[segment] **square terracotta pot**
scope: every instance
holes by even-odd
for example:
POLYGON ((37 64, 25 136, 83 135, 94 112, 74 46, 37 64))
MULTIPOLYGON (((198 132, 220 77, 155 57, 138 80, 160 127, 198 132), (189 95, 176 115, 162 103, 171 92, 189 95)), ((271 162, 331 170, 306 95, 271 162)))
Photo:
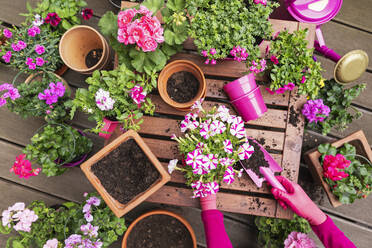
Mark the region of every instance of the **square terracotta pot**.
MULTIPOLYGON (((323 169, 321 164, 319 160, 321 156, 316 147, 313 149, 305 153, 305 160, 309 166, 309 168, 312 174, 314 179, 318 181, 322 186, 326 192, 328 198, 333 207, 337 207, 343 204, 339 200, 332 192, 329 186, 323 178, 323 169)), ((356 153, 365 157, 372 161, 372 152, 367 140, 362 130, 360 130, 344 138, 339 140, 332 143, 332 146, 338 148, 342 146, 346 143, 350 143, 352 145, 356 147, 356 153)))
POLYGON ((117 217, 121 217, 128 212, 144 201, 158 190, 165 184, 169 181, 171 177, 148 147, 140 136, 134 131, 130 130, 125 133, 121 135, 114 140, 103 148, 88 160, 80 166, 81 168, 91 183, 117 217), (110 152, 114 150, 129 139, 133 139, 149 159, 153 165, 158 171, 160 175, 159 179, 155 182, 145 191, 134 197, 131 201, 126 204, 122 204, 111 196, 102 185, 100 181, 96 176, 91 170, 91 167, 100 160, 106 156, 110 154, 110 152))

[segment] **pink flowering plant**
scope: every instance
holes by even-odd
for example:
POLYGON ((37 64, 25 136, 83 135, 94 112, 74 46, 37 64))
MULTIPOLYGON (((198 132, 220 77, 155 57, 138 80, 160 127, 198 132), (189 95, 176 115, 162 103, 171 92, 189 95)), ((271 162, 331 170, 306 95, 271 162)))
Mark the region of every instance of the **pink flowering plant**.
POLYGON ((270 0, 264 1, 250 0, 246 1, 240 0, 223 1, 207 0, 186 0, 188 13, 192 16, 189 32, 189 36, 194 39, 194 42, 200 53, 205 59, 205 64, 215 64, 218 59, 232 58, 236 61, 245 62, 248 67, 252 66, 252 61, 259 63, 260 54, 259 45, 263 39, 270 39, 272 28, 268 19, 273 10, 278 4, 270 0))
POLYGON ((124 9, 116 15, 112 12, 108 12, 100 19, 99 24, 102 33, 109 38, 110 44, 118 54, 119 64, 125 64, 129 69, 148 74, 159 71, 164 67, 169 58, 182 48, 182 44, 186 40, 189 21, 186 17, 185 4, 185 0, 168 0, 166 4, 164 0, 146 0, 133 8, 124 9), (157 13, 161 11, 162 20, 158 20, 157 13))
POLYGON ((7 243, 7 247, 16 247, 71 248, 80 247, 103 248, 107 248, 121 236, 126 229, 124 218, 117 218, 97 194, 90 194, 84 193, 85 200, 82 204, 67 202, 55 208, 46 206, 44 202, 40 201, 34 201, 26 208, 24 203, 17 203, 6 210, 2 212, 2 224, 0 224, 0 233, 8 234, 14 229, 18 234, 9 238, 7 243))
POLYGON ((323 178, 329 186, 332 192, 339 200, 341 202, 345 204, 351 204, 357 199, 366 198, 371 193, 372 177, 372 163, 365 157, 357 153, 356 147, 350 144, 346 143, 341 148, 336 148, 329 144, 323 144, 318 146, 318 151, 322 154, 321 161, 323 169, 323 178))
POLYGON ((151 74, 153 75, 134 73, 123 64, 113 71, 95 71, 86 81, 89 85, 88 89, 77 89, 71 112, 71 120, 78 109, 90 114, 90 119, 96 121, 97 126, 91 130, 94 132, 101 132, 101 129, 104 125, 103 118, 107 118, 121 122, 123 125, 124 129, 140 130, 140 125, 143 121, 142 117, 144 113, 149 114, 154 114, 155 107, 148 95, 156 85, 157 74, 151 74))
POLYGON ((316 244, 315 243, 307 234, 299 232, 294 231, 290 233, 287 238, 284 242, 284 248, 317 248, 316 244))
POLYGON ((194 197, 204 197, 218 192, 221 183, 232 184, 236 178, 241 176, 243 170, 234 165, 239 161, 249 159, 254 152, 254 148, 249 143, 246 134, 243 121, 241 117, 230 114, 228 109, 224 106, 215 107, 209 111, 203 110, 202 100, 196 102, 193 107, 194 111, 186 115, 184 120, 180 124, 180 131, 184 133, 183 137, 172 136, 178 143, 179 152, 183 155, 183 165, 177 165, 178 160, 173 160, 169 162, 168 170, 171 174, 174 170, 185 172, 185 177, 189 186, 193 188, 194 197))
POLYGON ((329 115, 330 111, 330 108, 326 105, 324 104, 322 99, 319 99, 315 100, 308 100, 304 105, 302 109, 302 113, 306 118, 309 124, 310 123, 315 122, 316 124, 319 120, 319 122, 323 122, 329 115))
POLYGON ((319 91, 324 85, 324 80, 321 74, 322 69, 319 62, 314 61, 313 56, 313 49, 307 48, 307 43, 306 38, 307 30, 301 30, 290 33, 286 30, 279 33, 270 44, 270 46, 267 50, 267 56, 268 68, 271 81, 270 86, 266 89, 272 94, 282 94, 287 91, 290 91, 297 87, 300 94, 309 96, 310 99, 315 99, 319 91))

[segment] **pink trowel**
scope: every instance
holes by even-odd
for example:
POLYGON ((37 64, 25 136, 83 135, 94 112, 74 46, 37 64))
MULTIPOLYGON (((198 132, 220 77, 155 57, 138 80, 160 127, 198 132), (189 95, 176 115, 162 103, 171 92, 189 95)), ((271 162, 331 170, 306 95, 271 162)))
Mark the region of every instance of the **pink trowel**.
POLYGON ((239 163, 241 164, 243 168, 253 181, 256 185, 257 187, 261 188, 262 184, 265 180, 269 182, 272 186, 281 190, 286 191, 284 187, 282 185, 275 177, 274 173, 276 172, 280 172, 283 170, 282 169, 279 165, 271 156, 257 141, 253 139, 248 139, 253 142, 254 142, 258 145, 259 145, 261 150, 264 154, 264 159, 268 162, 269 166, 270 167, 259 167, 259 171, 263 176, 264 177, 260 177, 261 175, 257 175, 255 172, 250 169, 245 167, 244 163, 239 163))

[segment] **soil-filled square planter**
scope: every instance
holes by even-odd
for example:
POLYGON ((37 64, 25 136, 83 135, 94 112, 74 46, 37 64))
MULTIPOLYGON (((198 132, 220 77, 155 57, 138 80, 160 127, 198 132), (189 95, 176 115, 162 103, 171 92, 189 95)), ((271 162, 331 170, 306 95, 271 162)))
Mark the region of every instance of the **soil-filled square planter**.
MULTIPOLYGON (((317 148, 315 148, 305 153, 305 159, 308 165, 313 176, 322 186, 326 192, 328 198, 333 207, 337 207, 343 204, 338 200, 338 199, 332 192, 329 186, 323 178, 323 168, 320 162, 321 153, 318 152, 317 148)), ((332 146, 338 148, 342 146, 346 143, 348 143, 356 147, 356 153, 365 157, 372 161, 372 152, 369 145, 367 140, 362 130, 360 130, 342 139, 332 143, 332 146)))
POLYGON ((88 179, 96 189, 117 217, 122 216, 141 203, 158 190, 166 183, 170 180, 170 176, 139 135, 135 131, 130 130, 120 136, 102 149, 82 165, 81 168, 86 175, 88 179))

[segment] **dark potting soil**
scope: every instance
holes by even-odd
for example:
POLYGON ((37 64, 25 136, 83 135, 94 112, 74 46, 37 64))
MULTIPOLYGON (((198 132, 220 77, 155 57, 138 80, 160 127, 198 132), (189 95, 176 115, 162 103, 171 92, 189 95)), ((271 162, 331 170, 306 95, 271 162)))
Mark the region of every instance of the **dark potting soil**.
POLYGON ((127 248, 189 248, 193 247, 193 242, 190 234, 187 228, 181 222, 176 219, 172 217, 167 215, 160 214, 156 215, 149 216, 138 222, 131 232, 128 238, 127 244, 127 248))
POLYGON ((167 92, 171 99, 177 102, 181 103, 185 103, 190 101, 196 96, 199 89, 199 83, 197 79, 192 73, 185 71, 181 71, 175 73, 171 75, 167 82, 167 92))
POLYGON ((295 110, 293 106, 290 107, 290 112, 289 123, 293 125, 295 127, 297 127, 297 123, 298 124, 300 120, 299 121, 299 116, 300 114, 296 111, 295 110))
POLYGON ((102 56, 103 49, 92 49, 87 55, 85 59, 86 66, 89 68, 92 67, 98 63, 102 56))
POLYGON ((254 148, 254 152, 250 158, 245 160, 241 161, 245 166, 247 169, 251 169, 254 173, 260 177, 261 177, 261 174, 259 170, 259 167, 269 167, 269 164, 265 159, 263 151, 261 150, 259 145, 254 142, 250 142, 250 143, 254 148))
POLYGON ((122 204, 126 204, 139 194, 147 190, 160 176, 159 172, 157 170, 152 164, 138 145, 133 139, 129 139, 91 167, 92 172, 98 177, 102 185, 111 196, 122 204))

